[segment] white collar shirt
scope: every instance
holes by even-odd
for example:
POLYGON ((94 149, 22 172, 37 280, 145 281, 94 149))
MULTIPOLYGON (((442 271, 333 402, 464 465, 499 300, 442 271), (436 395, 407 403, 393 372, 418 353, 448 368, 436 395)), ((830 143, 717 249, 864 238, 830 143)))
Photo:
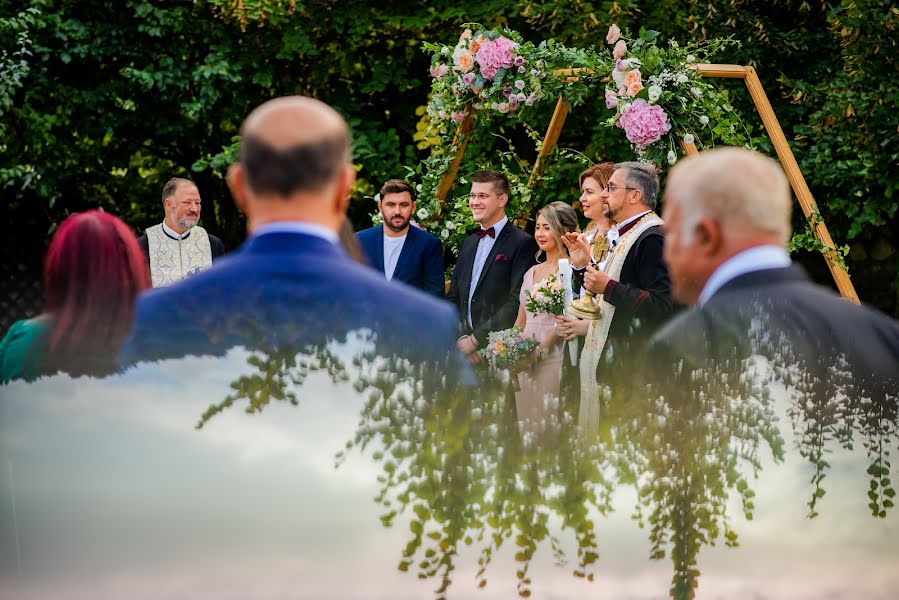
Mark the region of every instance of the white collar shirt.
POLYGON ((764 245, 751 248, 735 255, 720 265, 708 279, 699 296, 697 303, 701 306, 705 305, 714 294, 730 281, 742 275, 756 271, 789 267, 791 263, 789 256, 784 248, 772 245, 764 245))
POLYGON ((471 280, 468 294, 467 315, 466 315, 468 326, 473 328, 471 313, 471 301, 487 259, 493 247, 503 228, 508 222, 508 218, 504 215, 500 220, 492 226, 495 233, 494 237, 486 235, 479 240, 472 268, 471 280))

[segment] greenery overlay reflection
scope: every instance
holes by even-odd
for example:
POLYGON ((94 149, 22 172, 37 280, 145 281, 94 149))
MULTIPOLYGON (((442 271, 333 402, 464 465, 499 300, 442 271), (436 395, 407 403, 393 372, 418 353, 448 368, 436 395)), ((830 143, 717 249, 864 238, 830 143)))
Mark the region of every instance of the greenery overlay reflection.
POLYGON ((766 351, 749 357, 738 345, 726 356, 699 363, 683 360, 652 366, 645 355, 626 346, 612 349, 607 356, 631 356, 625 367, 610 360, 600 366, 603 379, 600 423, 577 423, 579 400, 568 394, 544 400, 542 423, 519 422, 509 372, 481 372, 477 388, 454 385, 443 369, 364 351, 347 360, 328 347, 308 347, 298 354, 289 349, 254 352, 247 361, 252 371, 235 379, 230 395, 204 412, 197 427, 205 427, 222 410, 245 404, 246 413, 258 413, 274 400, 299 405, 300 389, 312 372, 326 375, 333 382, 347 382, 364 397, 356 432, 334 459, 338 468, 351 452, 369 453, 380 466, 376 503, 383 508, 381 523, 389 528, 408 518, 409 539, 400 552, 398 570, 436 581, 435 597, 447 598, 465 547, 477 554, 477 586, 487 586, 490 563, 505 543, 513 543, 518 596, 532 595, 531 564, 540 546, 548 547, 556 564, 570 568, 574 577, 597 582, 602 530, 594 519, 611 514, 613 493, 630 485, 638 493, 632 517, 648 533, 651 560, 670 558, 673 570, 670 596, 692 599, 700 582, 699 554, 704 546, 740 544, 727 507, 735 499, 744 519, 753 520, 756 496, 751 483, 759 476, 766 455, 776 464, 783 460, 785 445, 772 392, 780 386, 787 391, 787 417, 800 455, 811 465, 809 519, 818 516, 829 464, 825 458, 835 446, 849 449, 860 442, 868 456, 870 513, 882 519, 893 505, 889 452, 898 439, 896 393, 871 394, 835 361, 824 364, 828 377, 796 360, 794 353, 768 339, 750 346, 766 351), (563 550, 564 540, 555 532, 557 522, 574 537, 577 555, 569 560, 563 550), (665 373, 664 377, 633 381, 628 373, 665 373))

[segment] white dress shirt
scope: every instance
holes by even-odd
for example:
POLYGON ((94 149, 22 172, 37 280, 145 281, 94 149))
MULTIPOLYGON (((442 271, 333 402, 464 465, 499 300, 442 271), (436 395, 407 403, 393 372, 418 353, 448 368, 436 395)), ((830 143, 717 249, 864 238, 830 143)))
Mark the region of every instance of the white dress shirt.
POLYGON ((190 235, 191 228, 189 228, 182 234, 178 233, 168 226, 166 222, 162 221, 162 227, 163 231, 170 237, 176 240, 182 240, 190 235))
POLYGON ((471 301, 476 287, 488 257, 501 231, 508 221, 508 219, 505 215, 500 221, 493 225, 495 236, 493 237, 486 235, 479 240, 472 268, 471 280, 468 297, 467 323, 472 329, 473 327, 471 316, 471 301))
POLYGON ((702 306, 722 287, 730 281, 742 275, 756 271, 789 267, 791 263, 789 256, 784 248, 772 245, 764 245, 751 248, 735 255, 720 265, 712 274, 707 281, 698 298, 698 304, 702 306))

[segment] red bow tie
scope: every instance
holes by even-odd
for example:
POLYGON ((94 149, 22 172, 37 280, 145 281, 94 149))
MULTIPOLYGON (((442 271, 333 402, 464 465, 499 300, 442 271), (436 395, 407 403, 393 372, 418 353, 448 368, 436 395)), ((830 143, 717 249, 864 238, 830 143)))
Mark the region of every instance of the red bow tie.
POLYGON ((488 236, 495 239, 495 232, 494 227, 490 227, 485 229, 480 229, 475 232, 479 240, 485 238, 483 237, 488 236))

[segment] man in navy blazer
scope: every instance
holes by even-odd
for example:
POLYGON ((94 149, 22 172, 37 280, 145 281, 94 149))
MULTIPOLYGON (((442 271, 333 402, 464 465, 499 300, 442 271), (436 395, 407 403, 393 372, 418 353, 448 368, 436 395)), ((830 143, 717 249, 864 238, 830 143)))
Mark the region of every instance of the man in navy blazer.
POLYGON ((169 287, 149 291, 138 300, 135 326, 120 358, 123 364, 189 355, 222 354, 236 346, 262 350, 307 349, 346 339, 351 332, 372 331, 377 354, 420 362, 457 357, 454 345, 457 333, 457 315, 452 306, 411 288, 389 285, 380 275, 350 259, 337 241, 355 174, 351 161, 349 129, 341 116, 326 104, 306 97, 283 97, 266 102, 252 112, 242 126, 239 163, 231 166, 227 180, 237 206, 247 215, 249 237, 240 249, 203 272, 169 287))
POLYGON ((439 240, 431 234, 409 225, 416 206, 416 193, 413 187, 403 180, 391 179, 382 186, 379 194, 378 207, 383 219, 383 224, 356 233, 360 246, 370 265, 385 274, 387 280, 400 281, 440 298, 444 298, 444 270, 443 249, 439 240))
POLYGON ((761 355, 790 378, 801 383, 803 390, 830 393, 841 387, 847 395, 860 396, 899 393, 899 324, 875 310, 854 304, 811 282, 800 268, 793 265, 784 247, 790 236, 792 198, 786 177, 775 161, 744 148, 718 148, 678 162, 669 176, 665 196, 665 258, 670 270, 674 298, 694 307, 675 318, 654 336, 652 345, 661 367, 671 369, 672 359, 684 361, 688 369, 701 370, 741 369, 748 356, 761 355))

